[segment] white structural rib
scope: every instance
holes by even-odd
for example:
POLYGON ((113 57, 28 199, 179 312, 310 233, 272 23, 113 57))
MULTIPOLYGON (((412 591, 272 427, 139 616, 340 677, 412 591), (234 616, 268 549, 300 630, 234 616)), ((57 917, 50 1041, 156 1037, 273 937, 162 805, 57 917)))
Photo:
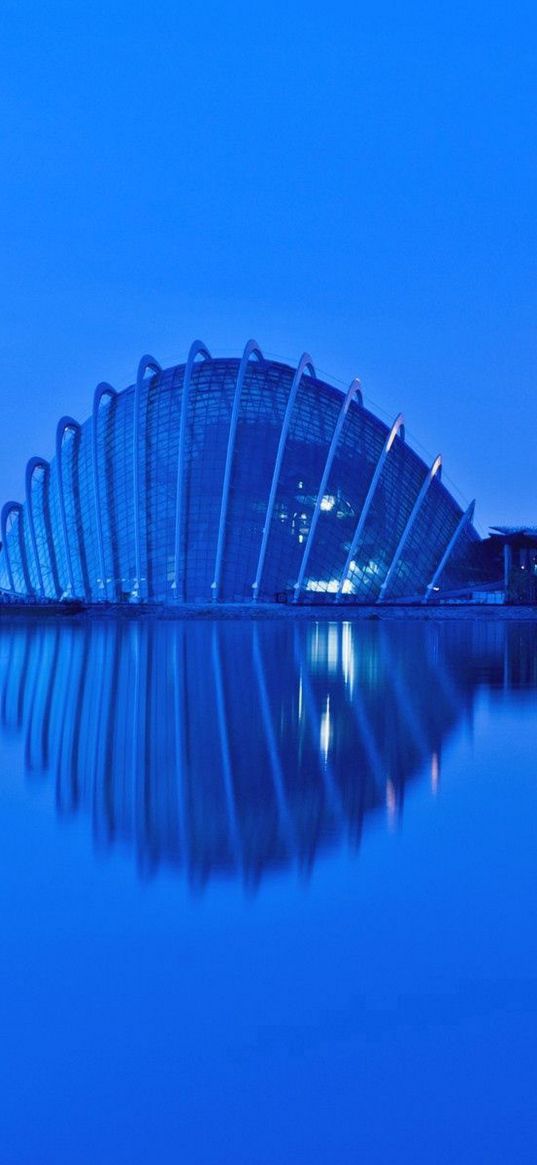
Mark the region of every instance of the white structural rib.
POLYGON ((228 439, 222 493, 215 564, 214 575, 214 580, 211 586, 213 600, 217 601, 219 597, 227 515, 232 468, 241 396, 247 367, 251 356, 256 356, 259 361, 263 361, 263 355, 256 341, 251 338, 246 345, 239 367, 235 387, 228 439))
POLYGON ((302 588, 306 570, 313 544, 320 513, 322 500, 325 494, 332 466, 337 449, 343 425, 351 403, 353 399, 357 399, 360 406, 364 405, 359 378, 355 378, 351 383, 342 404, 328 453, 307 538, 298 577, 294 589, 293 601, 297 603, 302 588))
POLYGON ((475 499, 470 504, 465 512, 461 517, 457 526, 449 542, 429 584, 428 585, 422 601, 426 603, 439 580, 443 572, 459 538, 467 524, 472 520, 475 508, 475 499))
POLYGON ((424 480, 404 529, 386 576, 379 592, 379 602, 385 598, 393 578, 401 556, 429 488, 435 476, 441 472, 442 459, 439 454, 433 463, 424 480))
POLYGON ((177 600, 185 598, 185 574, 183 570, 182 589, 179 584, 181 563, 181 549, 183 538, 183 507, 185 483, 186 444, 187 436, 188 410, 192 369, 197 356, 210 360, 211 356, 204 343, 196 339, 191 346, 185 367, 182 390, 179 435, 176 499, 174 562, 174 580, 175 596, 177 600), (181 588, 183 593, 179 594, 181 588))
POLYGON ((140 410, 142 391, 146 372, 149 368, 156 376, 162 371, 159 363, 151 355, 144 355, 139 363, 134 393, 133 438, 133 483, 134 527, 135 577, 131 593, 133 598, 139 598, 141 594, 142 570, 141 557, 140 514, 140 497, 139 444, 140 410))
MULTIPOLYGON (((22 506, 19 502, 8 501, 2 508, 0 520, 1 530, 1 541, 4 552, 7 572, 10 590, 13 594, 16 593, 8 539, 7 521, 10 515, 17 513, 17 517, 19 533, 19 547, 21 547, 20 532, 20 524, 22 520, 22 506)), ((28 594, 30 589, 28 586, 28 594)))
POLYGON ((97 385, 94 393, 92 419, 92 471, 96 526, 97 532, 97 544, 100 576, 97 580, 98 589, 104 592, 103 598, 107 598, 107 590, 102 515, 98 458, 98 418, 101 399, 106 396, 113 399, 117 396, 116 390, 106 382, 102 382, 97 385))
POLYGON ((68 594, 73 597, 75 590, 74 577, 72 559, 69 541, 65 501, 62 452, 63 446, 63 439, 65 432, 72 431, 77 437, 80 433, 80 424, 70 416, 64 416, 59 420, 56 431, 56 462, 61 528, 67 567, 68 585, 68 594))
POLYGON ((339 600, 350 571, 350 566, 365 525, 366 521, 386 459, 398 434, 404 437, 404 416, 400 413, 395 420, 391 428, 379 457, 355 530, 341 577, 336 598, 339 600))
MULTIPOLYGON (((45 589, 42 568, 38 550, 33 503, 32 487, 34 472, 39 468, 43 469, 44 476, 43 485, 43 496, 48 486, 50 470, 49 461, 35 455, 28 461, 26 469, 26 493, 27 509, 31 544, 38 582, 38 586, 41 596, 45 597, 45 589)), ((44 503, 42 508, 43 518, 43 525, 48 546, 51 565, 53 561, 53 553, 48 525, 45 516, 45 508, 44 503)))
POLYGON ((273 473, 268 503, 266 513, 255 580, 252 585, 253 601, 257 600, 261 584, 266 553, 271 526, 275 500, 291 418, 298 389, 304 372, 307 368, 314 378, 316 374, 312 360, 308 353, 303 353, 293 378, 284 416, 273 473))

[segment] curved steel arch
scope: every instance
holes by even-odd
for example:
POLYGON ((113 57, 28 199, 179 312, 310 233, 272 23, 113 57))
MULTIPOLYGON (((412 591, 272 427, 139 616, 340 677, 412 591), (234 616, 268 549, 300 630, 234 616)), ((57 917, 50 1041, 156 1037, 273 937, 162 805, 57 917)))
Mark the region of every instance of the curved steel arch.
MULTIPOLYGON (((45 592, 42 568, 38 552, 33 505, 32 488, 32 482, 35 471, 39 468, 44 470, 43 498, 48 491, 50 479, 50 463, 45 459, 35 455, 28 462, 26 468, 25 479, 27 506, 31 541, 39 588, 41 595, 45 598, 45 592)), ((57 597, 60 598, 60 590, 56 567, 52 533, 50 525, 50 515, 48 522, 45 513, 45 505, 43 502, 43 518, 54 585, 57 597)))
POLYGON ((118 394, 114 388, 107 382, 100 382, 95 389, 93 400, 92 421, 92 470, 95 511, 97 534, 97 542, 100 576, 97 580, 97 586, 104 591, 104 598, 107 599, 106 567, 105 563, 100 488, 98 462, 98 416, 101 400, 106 396, 113 400, 118 394))
POLYGON ((175 535, 174 556, 174 581, 175 597, 179 600, 179 590, 183 589, 181 599, 185 599, 185 586, 186 572, 183 570, 182 589, 179 585, 181 546, 183 538, 183 514, 184 486, 186 451, 186 438, 188 419, 188 410, 192 369, 197 356, 201 356, 205 360, 212 360, 211 355, 202 341, 195 340, 189 351, 184 372, 181 405, 178 450, 178 461, 176 495, 175 535))
POLYGON ((298 389, 305 371, 309 369, 311 375, 315 378, 316 374, 312 359, 308 353, 303 353, 293 378, 284 416, 273 473, 263 532, 255 579, 252 585, 253 601, 257 600, 262 578, 278 483, 292 414, 298 389))
POLYGON ((472 520, 475 509, 475 500, 473 500, 461 517, 447 545, 440 561, 429 584, 428 584, 422 602, 427 603, 433 590, 441 576, 454 549, 456 544, 466 525, 472 520))
POLYGON ((7 502, 2 508, 0 519, 0 535, 2 547, 4 551, 9 585, 11 593, 15 593, 14 579, 11 564, 8 543, 7 520, 11 512, 16 512, 15 507, 21 503, 7 502))
POLYGON ((33 589, 29 574, 26 550, 23 529, 23 507, 21 503, 16 501, 8 501, 3 505, 0 518, 1 539, 4 551, 9 582, 13 594, 17 593, 14 583, 14 579, 8 540, 7 520, 11 514, 17 513, 17 529, 23 574, 26 587, 26 592, 29 596, 33 589))
POLYGON ((343 400, 342 404, 328 453, 319 489, 301 564, 298 577, 294 589, 293 602, 298 601, 303 584, 306 568, 313 545, 316 529, 320 514, 322 499, 324 495, 345 419, 353 399, 357 399, 359 406, 363 408, 363 400, 360 380, 356 377, 351 383, 343 400))
POLYGON ((340 580, 335 601, 339 601, 350 570, 350 565, 360 538, 362 534, 366 521, 386 459, 398 434, 404 439, 404 418, 401 412, 396 418, 390 430, 376 465, 369 487, 354 533, 340 580))
POLYGON ((133 597, 140 598, 141 584, 141 559, 140 526, 139 470, 139 439, 140 405, 145 373, 149 368, 157 376, 162 370, 160 364, 151 355, 144 355, 139 362, 134 394, 133 441, 133 486, 134 520, 135 577, 131 593, 133 597))
POLYGON ((264 357, 256 341, 251 338, 246 344, 242 358, 239 365, 235 387, 228 439, 222 493, 214 574, 214 580, 211 586, 213 602, 217 600, 219 596, 227 514, 229 499, 229 494, 241 395, 248 364, 251 356, 255 356, 259 361, 263 361, 264 357))
POLYGON ((404 548, 418 515, 429 488, 436 475, 441 475, 442 460, 441 455, 438 455, 426 475, 408 519, 387 573, 379 593, 378 600, 382 602, 386 595, 404 548))
POLYGON ((56 431, 56 453, 57 473, 60 513, 62 532, 67 566, 69 593, 74 596, 75 588, 71 553, 68 534, 65 501, 63 474, 62 451, 64 433, 72 430, 79 438, 81 431, 80 423, 70 416, 66 415, 59 420, 56 431))

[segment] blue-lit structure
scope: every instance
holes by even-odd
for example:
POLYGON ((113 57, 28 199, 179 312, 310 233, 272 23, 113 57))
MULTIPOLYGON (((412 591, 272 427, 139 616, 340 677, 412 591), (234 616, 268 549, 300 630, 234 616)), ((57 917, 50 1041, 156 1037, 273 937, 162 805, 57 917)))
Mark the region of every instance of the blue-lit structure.
POLYGON ((34 601, 80 599, 88 603, 129 601, 171 604, 219 602, 268 602, 284 597, 290 602, 380 602, 407 598, 428 600, 432 593, 464 583, 472 544, 480 540, 472 524, 473 504, 464 512, 441 481, 441 457, 429 468, 407 443, 402 414, 390 428, 364 406, 358 379, 345 392, 319 379, 310 356, 304 353, 296 368, 265 358, 256 342, 249 340, 241 359, 213 358, 203 343, 195 341, 184 364, 164 370, 150 355, 141 359, 135 384, 120 392, 103 382, 95 390, 92 415, 83 425, 67 415, 58 422, 53 460, 33 456, 27 464, 25 502, 6 502, 1 512, 0 588, 7 594, 34 601))

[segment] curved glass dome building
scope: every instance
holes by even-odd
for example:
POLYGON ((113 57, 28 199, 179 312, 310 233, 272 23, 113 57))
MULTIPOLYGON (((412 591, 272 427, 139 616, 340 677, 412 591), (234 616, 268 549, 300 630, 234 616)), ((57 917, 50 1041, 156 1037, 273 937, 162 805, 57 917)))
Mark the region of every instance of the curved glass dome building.
POLYGON ((296 368, 264 358, 256 342, 248 342, 241 359, 213 358, 198 340, 191 347, 186 363, 165 370, 149 355, 141 359, 135 384, 118 393, 106 382, 95 389, 92 414, 83 424, 66 415, 58 422, 53 460, 32 456, 26 468, 24 503, 8 501, 1 512, 0 588, 11 595, 31 599, 80 599, 89 603, 126 601, 174 604, 287 600, 301 602, 316 600, 370 602, 422 597, 464 581, 472 543, 479 540, 472 524, 473 503, 465 513, 441 482, 441 457, 428 467, 406 442, 402 415, 389 427, 364 407, 358 379, 345 392, 317 378, 311 357, 303 355, 296 368))

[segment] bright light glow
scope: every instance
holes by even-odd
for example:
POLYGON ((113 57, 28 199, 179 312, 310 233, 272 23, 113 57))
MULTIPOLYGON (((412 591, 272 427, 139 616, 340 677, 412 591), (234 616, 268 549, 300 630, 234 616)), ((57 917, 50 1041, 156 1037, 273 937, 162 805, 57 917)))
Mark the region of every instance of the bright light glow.
POLYGON ((342 626, 342 668, 344 681, 345 685, 349 687, 349 694, 352 699, 355 678, 355 664, 354 641, 352 631, 352 627, 350 623, 344 623, 342 626))
POLYGON ((328 628, 327 649, 327 661, 328 671, 332 674, 336 674, 338 670, 339 660, 339 642, 338 627, 332 623, 328 628))
POLYGON ((397 804, 395 788, 391 779, 388 779, 386 786, 386 803, 388 822, 390 828, 392 828, 395 824, 397 809, 397 804))
POLYGON ((438 755, 436 752, 432 754, 431 763, 431 786, 432 792, 436 794, 438 792, 440 777, 440 764, 438 755))
POLYGON ((320 728, 320 748, 325 761, 327 760, 328 754, 330 748, 332 731, 330 712, 330 697, 327 695, 325 708, 322 716, 320 728))
POLYGON ((310 642, 310 658, 311 662, 314 666, 318 664, 320 660, 319 624, 315 624, 313 636, 310 642))
POLYGON ((322 499, 321 498, 320 509, 321 511, 326 512, 330 511, 334 508, 336 500, 335 496, 331 495, 324 495, 322 499))
POLYGON ((315 580, 309 579, 305 589, 312 592, 331 593, 336 593, 339 588, 339 579, 319 580, 315 580))
POLYGON ((312 667, 316 670, 333 674, 337 674, 339 667, 339 630, 337 624, 316 624, 310 639, 309 654, 312 667))
MULTIPOLYGON (((326 580, 320 580, 310 579, 306 584, 305 589, 310 592, 327 593, 332 594, 338 592, 340 588, 340 578, 333 578, 326 580)), ((343 584, 342 589, 342 593, 347 594, 353 593, 353 585, 351 579, 346 579, 343 584)))

